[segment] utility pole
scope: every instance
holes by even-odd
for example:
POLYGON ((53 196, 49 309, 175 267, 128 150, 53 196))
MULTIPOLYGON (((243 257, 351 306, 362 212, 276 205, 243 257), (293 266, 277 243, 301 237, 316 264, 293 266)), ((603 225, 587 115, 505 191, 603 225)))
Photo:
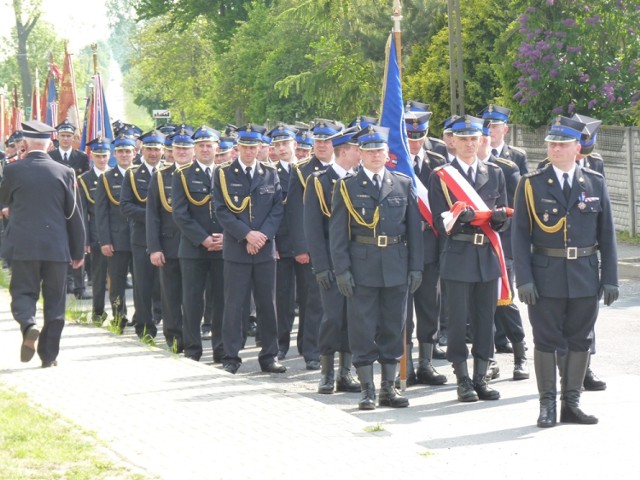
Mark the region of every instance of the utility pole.
POLYGON ((460 6, 460 0, 448 0, 448 19, 449 41, 450 73, 450 95, 451 115, 464 115, 464 79, 462 59, 462 46, 461 29, 460 6))

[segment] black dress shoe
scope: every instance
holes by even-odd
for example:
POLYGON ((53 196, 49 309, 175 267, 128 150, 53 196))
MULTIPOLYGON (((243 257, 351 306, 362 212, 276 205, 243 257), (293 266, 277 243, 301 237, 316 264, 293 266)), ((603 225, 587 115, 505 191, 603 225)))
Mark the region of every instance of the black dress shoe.
POLYGON ((306 369, 309 370, 320 370, 321 366, 319 361, 315 360, 308 360, 310 361, 306 361, 306 369))
POLYGON ((85 291, 78 291, 73 293, 76 299, 81 300, 88 300, 93 298, 93 296, 85 291))
POLYGON ((286 357, 286 352, 279 350, 277 355, 277 359, 280 360, 284 360, 286 357))
POLYGON ((504 344, 497 344, 495 345, 495 349, 496 353, 508 354, 512 354, 514 353, 513 348, 510 342, 508 342, 504 344))
POLYGON ((247 333, 248 336, 255 337, 255 336, 257 332, 257 325, 255 317, 250 317, 249 322, 247 333))
POLYGON ((594 372, 588 367, 583 382, 584 389, 587 391, 600 391, 605 390, 607 386, 606 382, 598 378, 594 372))
POLYGON ((286 372, 287 368, 283 365, 276 361, 275 361, 270 364, 265 366, 261 366, 261 368, 262 372, 269 373, 282 373, 286 372))
POLYGON ((31 325, 26 331, 23 338, 20 355, 21 362, 25 363, 30 361, 33 357, 35 353, 35 343, 39 337, 40 331, 35 325, 31 325))
POLYGON ((58 365, 58 364, 57 360, 54 360, 50 361, 42 362, 42 363, 41 367, 44 368, 57 367, 58 365))
POLYGON ((223 365, 223 370, 227 372, 232 374, 236 374, 241 364, 233 362, 231 362, 223 365))
MULTIPOLYGON (((440 335, 438 339, 438 342, 440 346, 444 346, 446 347, 448 343, 448 337, 446 333, 444 333, 440 335)), ((435 356, 434 354, 434 358, 436 358, 435 356)))
POLYGON ((446 358, 446 351, 441 348, 437 343, 436 345, 434 345, 433 353, 433 357, 434 359, 445 360, 446 358))

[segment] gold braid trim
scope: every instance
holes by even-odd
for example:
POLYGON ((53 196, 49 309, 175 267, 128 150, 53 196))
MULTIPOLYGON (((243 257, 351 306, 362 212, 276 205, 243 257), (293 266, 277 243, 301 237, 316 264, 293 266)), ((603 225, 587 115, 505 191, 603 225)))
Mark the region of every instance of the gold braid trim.
POLYGON ((527 177, 524 187, 529 215, 532 216, 539 228, 546 233, 556 233, 563 228, 564 240, 565 245, 566 247, 567 239, 566 216, 561 218, 554 226, 548 226, 541 222, 535 211, 535 202, 533 196, 533 189, 528 178, 527 177))
POLYGON ((232 201, 228 192, 227 184, 224 169, 220 169, 219 176, 220 174, 220 182, 221 188, 225 202, 230 211, 236 214, 243 213, 249 206, 249 214, 251 218, 251 196, 246 196, 239 207, 235 206, 235 205, 232 201))
POLYGON ((186 178, 182 170, 175 170, 180 174, 183 187, 186 196, 191 203, 196 206, 202 206, 209 202, 210 198, 209 194, 204 197, 201 201, 197 201, 191 196, 186 182, 186 178))
POLYGON ((374 237, 375 235, 375 229, 378 223, 379 219, 379 205, 375 209, 371 223, 366 223, 362 217, 356 211, 353 206, 347 190, 346 183, 343 181, 341 181, 340 186, 340 191, 346 207, 350 214, 358 224, 367 228, 374 230, 374 237))
POLYGON ((326 203, 322 185, 317 176, 314 176, 314 186, 316 191, 320 206, 321 212, 322 210, 323 215, 329 218, 331 217, 331 213, 326 203))
POLYGON ((173 210, 167 199, 164 188, 164 178, 163 180, 162 172, 158 172, 157 176, 158 180, 159 194, 162 206, 168 213, 172 213, 173 210))
POLYGON ((91 204, 95 204, 95 200, 91 197, 88 187, 82 177, 78 177, 78 179, 85 193, 85 195, 87 199, 91 204))
POLYGON ((107 195, 109 199, 115 206, 119 206, 120 202, 116 200, 113 196, 108 182, 106 178, 106 174, 103 174, 102 176, 107 195))
POLYGON ((448 188, 446 184, 442 178, 441 177, 440 181, 443 193, 448 204, 449 208, 451 208, 453 204, 453 203, 450 196, 448 188))
POLYGON ((302 173, 298 167, 296 165, 296 172, 299 179, 302 185, 303 189, 303 191, 306 187, 306 182, 304 177, 302 173))
POLYGON ((137 189, 137 187, 134 175, 134 171, 130 168, 129 173, 132 190, 134 194, 138 201, 142 203, 146 203, 147 202, 147 198, 142 198, 137 189))

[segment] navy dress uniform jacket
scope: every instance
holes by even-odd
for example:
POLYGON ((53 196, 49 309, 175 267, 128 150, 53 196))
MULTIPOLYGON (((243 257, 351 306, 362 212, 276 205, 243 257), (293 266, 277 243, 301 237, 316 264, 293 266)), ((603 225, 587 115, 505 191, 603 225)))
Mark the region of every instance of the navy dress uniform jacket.
MULTIPOLYGON (((285 213, 281 222, 275 237, 276 247, 280 258, 290 258, 295 256, 293 246, 292 230, 289 225, 288 217, 285 213)), ((294 164, 289 164, 289 171, 281 165, 281 161, 276 164, 276 169, 281 187, 282 191, 283 203, 286 212, 287 206, 287 201, 290 179, 292 173, 296 173, 294 170, 294 164)))
POLYGON ((120 205, 123 215, 129 219, 130 223, 132 245, 147 247, 146 234, 146 205, 151 175, 147 164, 143 164, 138 167, 133 167, 127 170, 123 180, 121 194, 120 205))
POLYGON ((230 164, 221 166, 216 169, 214 177, 214 203, 216 215, 225 232, 225 240, 223 248, 223 258, 227 261, 243 263, 258 263, 275 259, 275 244, 274 239, 284 214, 284 209, 282 201, 282 192, 276 170, 273 166, 258 162, 250 183, 239 160, 236 160, 230 164), (269 243, 255 255, 250 255, 246 249, 247 244, 245 237, 252 230, 260 231, 267 236, 269 243), (241 212, 237 213, 232 212, 227 205, 223 192, 221 178, 224 174, 228 198, 238 208, 246 197, 251 197, 251 204, 241 212))
MULTIPOLYGON (((513 162, 509 160, 495 157, 496 156, 491 155, 488 162, 500 167, 505 178, 507 197, 507 206, 513 208, 516 189, 521 177, 520 171, 517 165, 513 162)), ((511 243, 511 234, 509 229, 501 231, 501 240, 504 254, 507 259, 512 259, 513 257, 511 243)))
POLYGON ((410 177, 383 169, 382 185, 378 191, 361 168, 356 175, 344 178, 336 186, 333 196, 332 216, 330 222, 330 240, 331 256, 337 276, 350 269, 356 284, 368 287, 390 287, 406 285, 409 271, 422 271, 424 262, 422 242, 421 217, 418 209, 416 196, 410 177), (374 231, 357 223, 347 209, 341 190, 341 185, 345 186, 355 210, 366 223, 372 223, 375 209, 379 206, 379 221, 375 229, 375 236, 405 236, 405 241, 381 248, 376 245, 354 242, 356 236, 373 237, 374 231))
POLYGON ((64 165, 73 169, 77 176, 78 176, 90 170, 90 164, 88 156, 86 153, 73 148, 67 162, 64 161, 59 149, 55 149, 49 153, 49 154, 52 159, 64 165))
POLYGON ((81 195, 80 196, 83 209, 83 213, 86 235, 86 245, 99 245, 98 237, 95 206, 96 191, 98 186, 99 179, 93 168, 80 176, 78 179, 81 195))
POLYGON ((177 259, 180 241, 180 231, 173 218, 172 199, 172 186, 173 176, 176 169, 175 163, 161 169, 152 176, 149 186, 146 211, 146 228, 147 248, 149 253, 162 252, 166 258, 177 259))
POLYGON ((329 222, 330 216, 325 215, 331 212, 333 191, 340 177, 330 165, 326 170, 315 173, 309 176, 305 190, 304 203, 304 231, 306 236, 314 272, 317 273, 333 269, 330 253, 329 236, 329 222))
MULTIPOLYGON (((499 278, 501 273, 498 257, 489 243, 479 246, 470 242, 454 240, 447 234, 442 217, 442 213, 450 210, 450 205, 439 176, 434 173, 430 176, 429 189, 429 200, 435 224, 440 236, 440 240, 444 242, 440 259, 440 275, 442 279, 464 282, 485 282, 499 278)), ((507 206, 507 196, 504 176, 499 166, 479 162, 476 174, 474 189, 485 203, 489 209, 493 209, 507 206)), ((471 235, 483 233, 479 227, 457 221, 450 235, 463 234, 471 235)), ((508 221, 504 224, 491 226, 497 231, 508 228, 508 221)), ((458 200, 452 192, 446 189, 452 205, 458 200)), ((450 165, 458 169, 464 177, 464 173, 457 160, 450 165)))
POLYGON ((512 229, 512 239, 517 286, 533 282, 541 296, 556 298, 578 298, 598 295, 601 284, 617 285, 617 261, 615 232, 611 206, 604 177, 596 172, 577 166, 568 203, 551 165, 523 177, 518 187, 512 229), (601 266, 595 252, 591 255, 570 259, 554 257, 532 253, 532 245, 536 247, 563 249, 567 247, 590 247, 597 245, 600 252, 601 266), (556 233, 545 232, 534 218, 538 218, 546 228, 551 228, 566 218, 567 244, 564 243, 564 229, 560 227, 556 233), (526 184, 531 185, 533 206, 527 203, 526 184))
POLYGON ((47 153, 39 151, 30 152, 23 160, 5 166, 3 179, 0 185, 0 204, 10 207, 10 217, 2 244, 4 257, 12 260, 30 261, 69 262, 73 259, 80 259, 84 258, 85 236, 82 208, 77 190, 75 174, 72 170, 53 161, 47 153), (42 197, 43 192, 47 198, 42 197))
MULTIPOLYGON (((434 230, 436 226, 429 226, 425 219, 421 219, 424 245, 424 264, 438 263, 439 259, 439 242, 434 230)), ((446 164, 445 158, 441 155, 430 150, 424 153, 426 157, 423 161, 417 178, 422 182, 424 186, 428 188, 428 184, 431 173, 438 167, 446 164)))
POLYGON ((122 187, 123 176, 117 166, 111 170, 103 174, 98 183, 96 191, 95 204, 95 209, 97 221, 97 228, 98 238, 100 245, 105 245, 112 244, 115 251, 131 251, 131 244, 129 222, 120 209, 120 198, 122 187))
POLYGON ((199 258, 214 259, 223 257, 220 251, 210 252, 200 244, 209 236, 214 233, 223 233, 223 228, 215 215, 210 179, 195 160, 192 164, 178 168, 173 175, 172 184, 172 195, 173 217, 181 232, 178 257, 195 259, 199 258))
POLYGON ((528 173, 528 161, 526 152, 522 149, 505 144, 501 152, 498 152, 497 157, 509 160, 515 163, 518 167, 521 175, 528 173))

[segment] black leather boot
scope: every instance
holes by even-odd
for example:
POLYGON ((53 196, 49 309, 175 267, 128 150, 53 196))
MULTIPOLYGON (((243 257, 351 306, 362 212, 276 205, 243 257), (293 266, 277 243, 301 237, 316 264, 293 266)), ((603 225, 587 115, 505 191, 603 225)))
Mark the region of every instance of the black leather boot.
POLYGON ((378 402, 379 406, 387 406, 395 408, 401 408, 410 406, 407 398, 400 395, 395 387, 396 363, 386 363, 381 365, 381 387, 378 402))
POLYGON ((336 390, 340 392, 347 392, 356 393, 361 391, 361 386, 359 382, 354 379, 350 371, 352 359, 351 353, 345 352, 339 352, 339 374, 336 383, 336 390))
POLYGON ((514 343, 512 345, 514 352, 514 363, 513 380, 521 380, 530 378, 530 374, 529 369, 527 364, 526 351, 525 347, 524 342, 520 342, 514 343))
POLYGON ((566 363, 564 375, 562 378, 561 401, 562 399, 560 421, 562 423, 587 424, 598 424, 598 419, 594 416, 585 414, 579 407, 579 403, 582 386, 590 354, 588 351, 584 352, 580 352, 568 351, 566 358, 566 363))
POLYGON ((496 400, 500 398, 499 392, 491 388, 486 381, 486 376, 489 363, 487 360, 482 360, 474 357, 473 387, 477 394, 479 399, 484 400, 496 400))
POLYGON ((607 386, 605 381, 598 378, 595 373, 591 370, 590 365, 590 361, 591 355, 590 355, 585 376, 583 383, 584 389, 587 391, 600 391, 605 390, 607 386))
POLYGON ((323 394, 330 394, 334 393, 334 385, 335 381, 334 368, 334 355, 333 354, 329 355, 322 355, 320 359, 321 367, 321 376, 318 387, 318 393, 323 394))
POLYGON ((480 400, 474 388, 468 373, 467 365, 466 361, 453 365, 454 372, 457 380, 457 394, 459 402, 474 402, 480 400))
POLYGON ((375 387, 373 377, 373 365, 367 365, 356 368, 358 378, 361 385, 361 399, 358 404, 358 408, 361 410, 374 410, 376 407, 376 401, 375 387))
POLYGON ((537 426, 541 428, 546 428, 555 426, 557 422, 556 403, 557 390, 556 385, 556 357, 554 353, 543 352, 538 350, 534 350, 534 366, 539 394, 540 410, 539 416, 537 422, 537 426))
POLYGON ((416 376, 417 378, 417 383, 431 385, 441 385, 447 382, 446 376, 437 372, 432 364, 432 360, 434 348, 434 345, 430 343, 419 343, 419 364, 416 376))
MULTIPOLYGON (((406 386, 408 387, 414 385, 418 383, 412 357, 412 343, 406 345, 406 373, 407 371, 406 386)), ((400 389, 401 387, 401 381, 398 368, 398 374, 395 380, 395 388, 400 389)))

